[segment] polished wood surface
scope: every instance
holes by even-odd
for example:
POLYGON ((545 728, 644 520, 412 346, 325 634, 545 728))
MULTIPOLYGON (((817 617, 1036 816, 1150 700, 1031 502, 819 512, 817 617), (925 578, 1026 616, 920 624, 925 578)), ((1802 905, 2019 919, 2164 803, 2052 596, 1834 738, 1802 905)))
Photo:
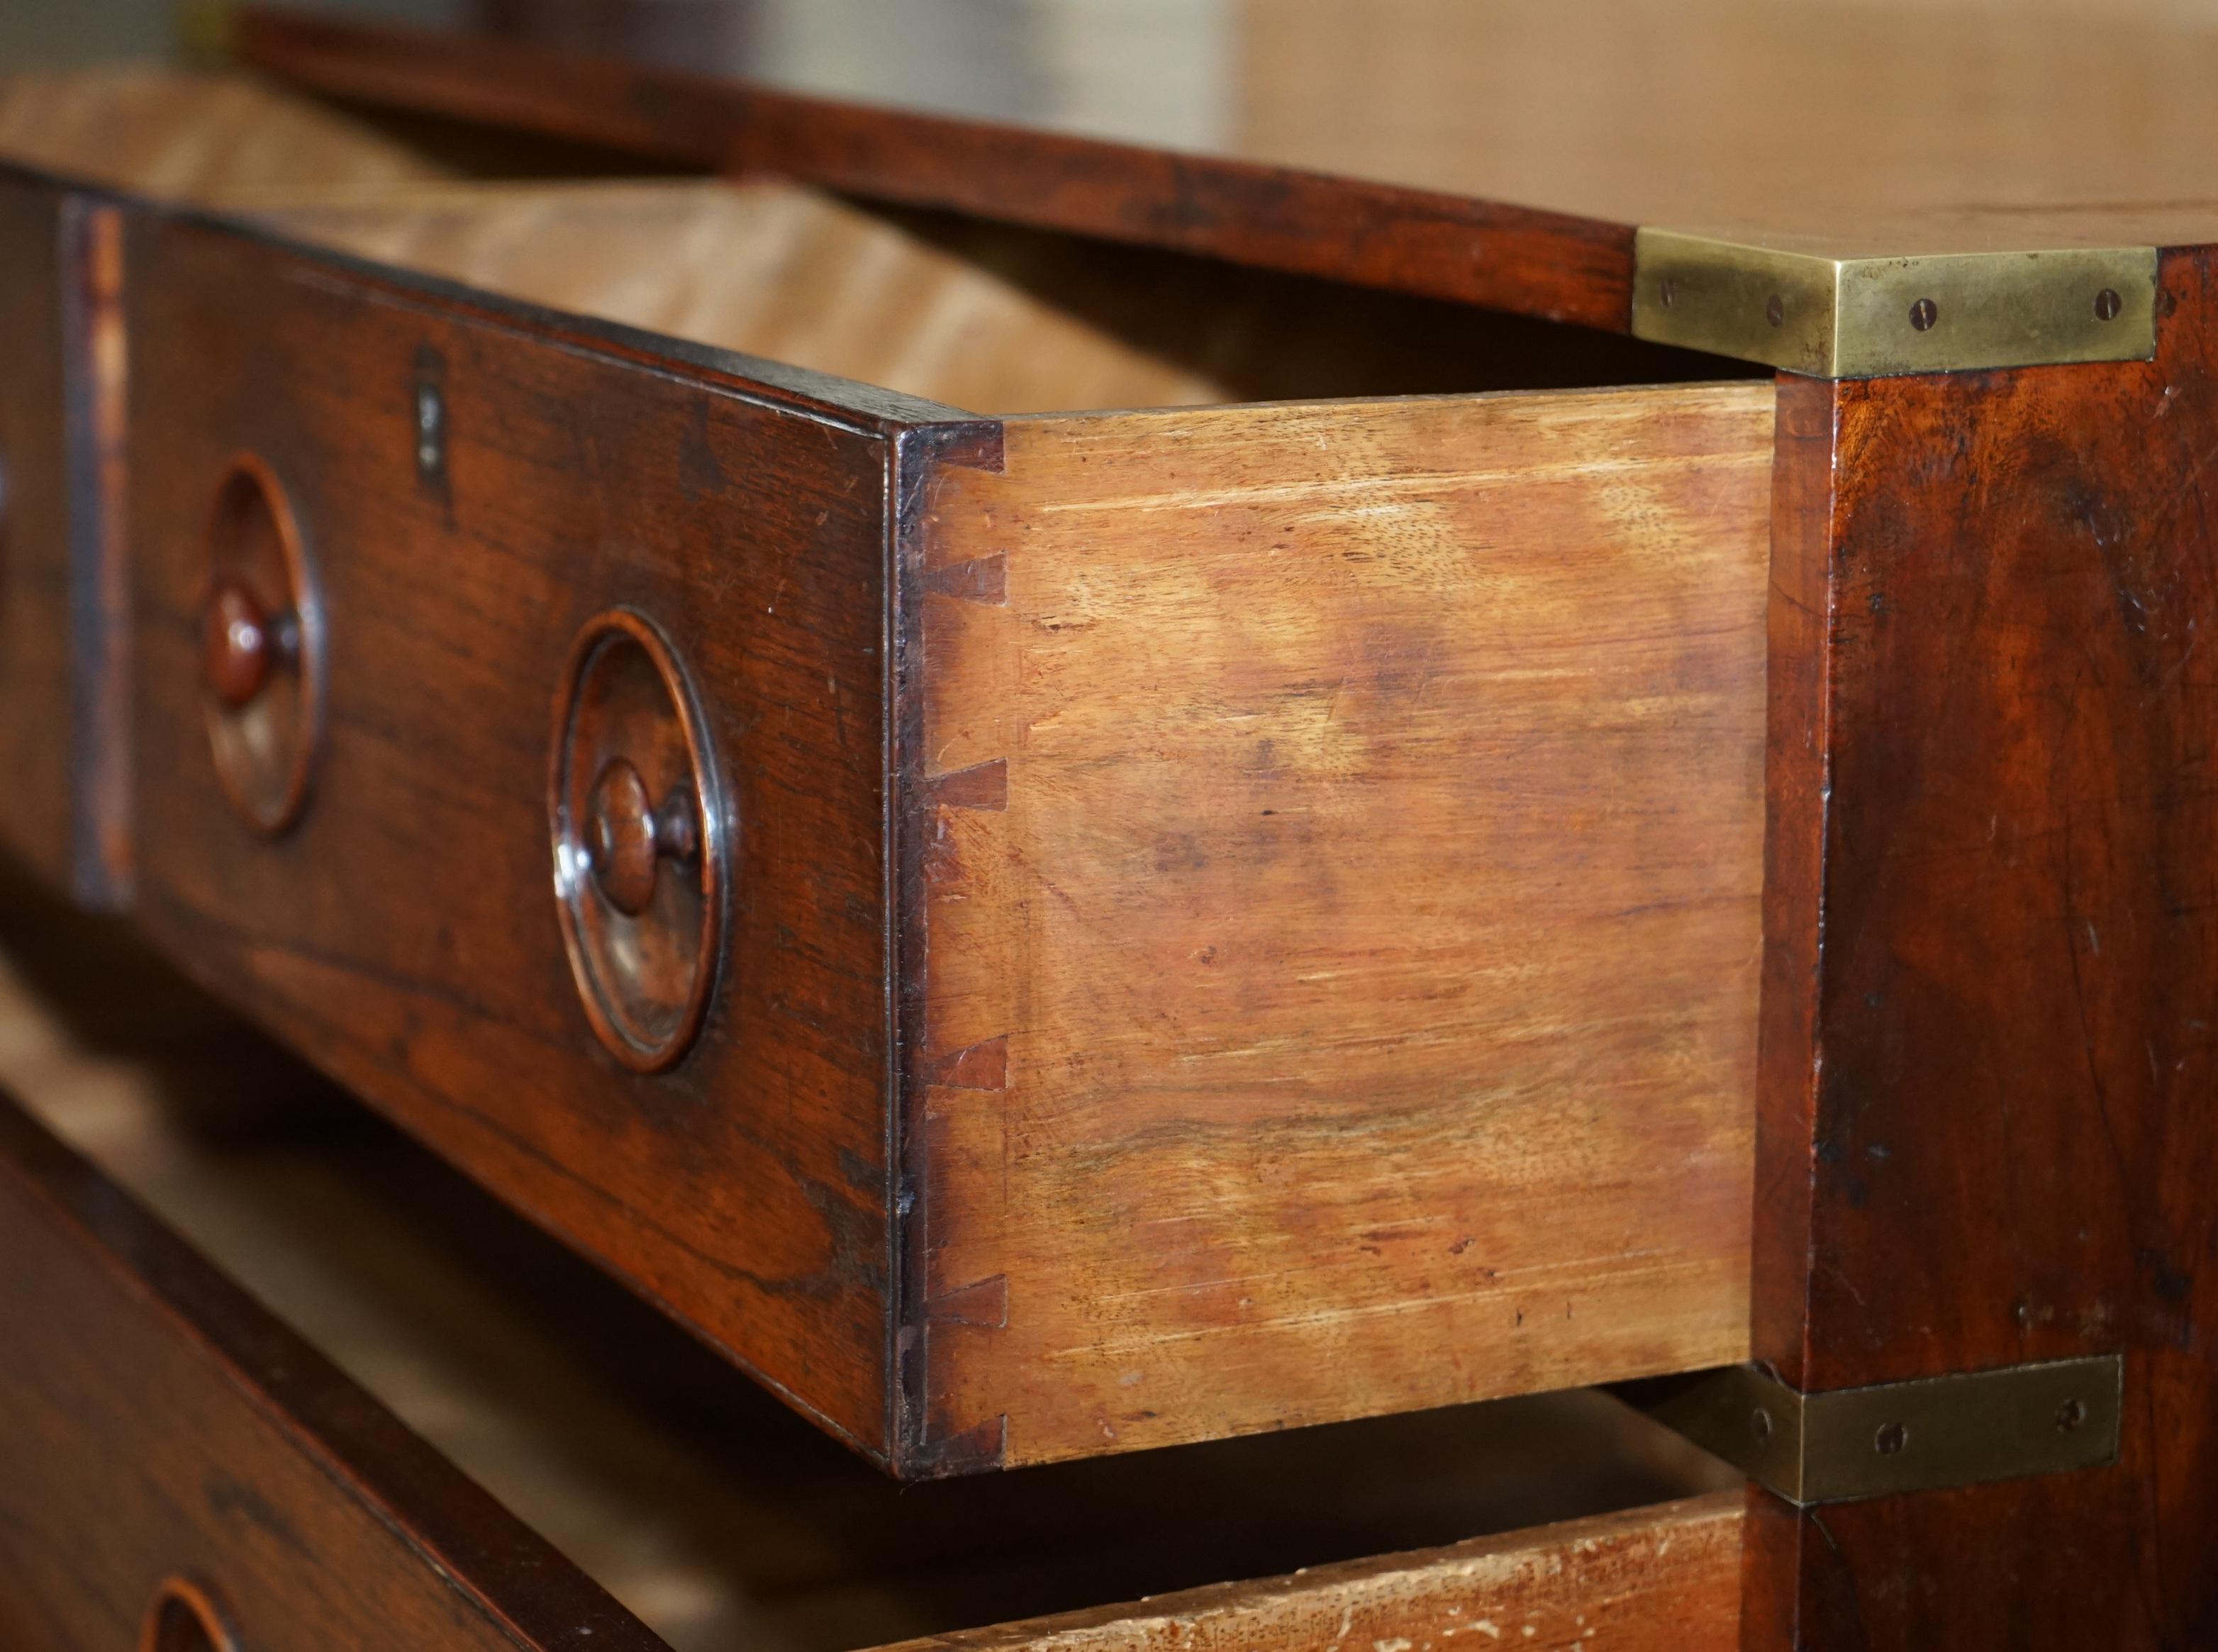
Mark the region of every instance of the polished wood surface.
POLYGON ((998 466, 932 469, 908 488, 908 825, 911 1172, 919 1191, 929 1434, 1016 1463, 1731 1362, 1744 1355, 1762 817, 1763 608, 1774 391, 1756 384, 1009 421, 998 466))
POLYGON ((2207 90, 2218 65, 2218 32, 2207 11, 2129 0, 2110 5, 1902 3, 1897 0, 1620 0, 1569 7, 1539 0, 1245 0, 1237 9, 1239 111, 1228 148, 1273 164, 1548 209, 1604 222, 1664 226, 1854 256, 2218 240, 2218 193, 2196 154, 2218 137, 2218 108, 2207 90))
MULTIPOLYGON (((1713 1643, 1730 1630, 1739 1498, 1629 1508, 1721 1488, 1722 1471, 1600 1394, 1575 1394, 915 1489, 895 1488, 670 1328, 102 930, 56 931, 53 906, 0 875, 0 1081, 23 1087, 28 1108, 246 1288, 383 1405, 603 1586, 675 1652, 824 1652, 1020 1618, 984 1636, 998 1643, 1153 1649, 1181 1617, 1220 1637, 1339 1622, 1415 1642, 1459 1622, 1532 1623, 1559 1646, 1599 1622, 1613 1635, 1694 1633, 1704 1602, 1713 1643), (1265 1579, 1138 1607, 1106 1603, 1227 1580, 1265 1579)), ((243 1512, 209 1525, 210 1550, 176 1554, 220 1591, 251 1551, 229 1534, 259 1530, 243 1512)), ((54 1458, 23 1456, 16 1409, 0 1415, 0 1455, 28 1505, 54 1458)), ((78 1587, 20 1542, 21 1576, 42 1602, 78 1587)), ((253 1491, 260 1454, 227 1465, 229 1483, 253 1491)), ((17 1340, 12 1355, 44 1380, 43 1353, 17 1340)), ((78 1642, 15 1633, 8 1643, 73 1649, 78 1642)), ((288 1644, 245 1619, 246 1646, 288 1644)), ((269 1570, 279 1587, 315 1587, 285 1572, 282 1553, 269 1570)), ((77 1474, 59 1504, 81 1507, 77 1474)))
POLYGON ((402 289, 220 232, 143 217, 130 242, 136 733, 141 921, 193 969, 534 1217, 612 1266, 864 1450, 889 1456, 883 874, 880 838, 883 444, 870 412, 839 416, 758 383, 735 391, 668 362, 652 371, 571 325, 558 343, 423 288, 402 289), (625 603, 658 623, 693 678, 739 824, 725 972, 694 1059, 650 1080, 604 1054, 578 1000, 557 918, 547 801, 554 709, 571 643, 591 616, 625 603), (283 485, 329 621, 322 745, 291 829, 267 836, 239 817, 212 758, 200 659, 210 506, 242 452, 283 485), (415 385, 429 361, 443 383, 445 460, 436 475, 418 467, 415 385))
POLYGON ((2218 428, 2218 263, 2202 251, 2165 258, 2153 362, 1825 385, 1782 380, 1772 631, 1773 759, 1754 1322, 1755 1353, 1800 1388, 1826 1389, 2107 1352, 2124 1356, 2124 1434, 2116 1468, 1860 1503, 1802 1516, 1770 1503, 1755 1525, 1751 1648, 2178 1647, 2207 1642, 2218 1624, 2218 1390, 2209 1355, 2218 1148, 2208 1019, 2218 979, 2210 896, 2218 814, 2203 777, 2215 721, 2203 641, 2218 617, 2203 471, 2218 428))
POLYGON ((1627 325, 1632 229, 1648 225, 1855 255, 2218 241, 2218 199, 2201 161, 2218 132, 2207 87, 2218 67, 2218 30, 2182 9, 2078 9, 1617 0, 1599 10, 1525 0, 1221 0, 1160 16, 1096 0, 865 8, 792 2, 751 9, 744 23, 690 40, 658 8, 657 40, 602 33, 592 59, 529 44, 579 38, 536 26, 547 8, 508 7, 519 40, 468 41, 273 10, 249 10, 238 39, 248 59, 328 91, 601 141, 691 164, 782 172, 850 190, 1217 254, 1612 327, 1627 325))

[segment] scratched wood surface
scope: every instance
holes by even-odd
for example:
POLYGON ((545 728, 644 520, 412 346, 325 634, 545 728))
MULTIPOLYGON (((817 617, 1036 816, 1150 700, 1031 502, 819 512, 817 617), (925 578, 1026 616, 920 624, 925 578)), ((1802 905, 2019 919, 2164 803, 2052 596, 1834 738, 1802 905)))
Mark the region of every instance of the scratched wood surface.
MULTIPOLYGON (((61 1652, 121 1646, 162 1564, 189 1562, 231 1596, 252 1643, 351 1645, 406 1623, 412 1647, 480 1643, 468 1617, 417 1616, 421 1602, 515 1587, 523 1645, 573 1644, 553 1631, 591 1622, 595 1642, 688 1652, 821 1652, 1020 1618, 986 1643, 1153 1650, 1189 1621, 1204 1644, 1268 1644, 1341 1624, 1348 1643, 1506 1636, 1529 1644, 1718 1645, 1733 1611, 1739 1500, 1721 1470, 1600 1395, 1571 1395, 1013 1476, 897 1489, 183 985, 114 928, 77 922, 0 868, 0 1081, 99 1168, 75 1172, 87 1212, 136 1197, 315 1346, 312 1353, 220 1281, 202 1284, 152 1222, 91 1216, 64 1238, 30 1221, 0 1253, 0 1303, 13 1330, 0 1383, 16 1401, 0 1412, 0 1503, 18 1518, 0 1552, 0 1636, 61 1652), (270 1379, 276 1412, 347 1448, 376 1445, 360 1467, 410 1540, 438 1543, 460 1578, 445 1586, 296 1461, 275 1426, 214 1377, 226 1333, 259 1320, 245 1374, 270 1379), (517 1515, 554 1544, 520 1584, 485 1540, 517 1515), (548 1586, 583 1587, 574 1565, 623 1603, 577 1620, 548 1586), (500 1500, 499 1515, 437 1462, 409 1483, 394 1467, 430 1458, 423 1442, 500 1500), (269 1525, 280 1513, 329 1566, 300 1565, 269 1525), (350 1381, 369 1390, 347 1409, 291 1410, 350 1381), (402 1448, 377 1435, 380 1403, 423 1438, 402 1448), (1129 1606, 1106 1603, 1230 1579, 1265 1579, 1129 1606), (183 1316, 167 1323, 136 1289, 142 1273, 183 1316)), ((0 1222, 20 1217, 22 1153, 0 1174, 0 1222)))
POLYGON ((929 1638, 888 1652, 1328 1652, 1368 1644, 1374 1651, 1504 1644, 1549 1652, 1605 1646, 1635 1652, 1724 1651, 1734 1643, 1740 1605, 1742 1495, 1724 1491, 1697 1500, 1375 1562, 1312 1569, 1299 1578, 1213 1587, 1112 1610, 929 1638))
POLYGON ((905 573, 909 1012, 905 1158, 921 1192, 906 1283, 926 1340, 920 1425, 939 1449, 1019 1463, 1732 1361, 1745 1354, 1764 724, 1764 602, 1773 391, 1763 384, 1010 421, 999 469, 945 468, 918 489, 905 573))

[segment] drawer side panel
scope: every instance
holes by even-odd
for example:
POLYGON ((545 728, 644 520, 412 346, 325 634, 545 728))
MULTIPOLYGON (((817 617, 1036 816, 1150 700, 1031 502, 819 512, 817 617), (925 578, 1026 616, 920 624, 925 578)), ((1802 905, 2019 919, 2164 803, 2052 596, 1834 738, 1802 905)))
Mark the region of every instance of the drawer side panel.
POLYGON ((924 1444, 975 1436, 1021 1463, 1712 1365, 1745 1353, 1764 721, 1764 601, 1773 390, 1760 384, 1011 421, 1001 472, 946 468, 921 492, 911 585, 919 602, 922 1043, 911 1121, 923 1162, 924 1444))

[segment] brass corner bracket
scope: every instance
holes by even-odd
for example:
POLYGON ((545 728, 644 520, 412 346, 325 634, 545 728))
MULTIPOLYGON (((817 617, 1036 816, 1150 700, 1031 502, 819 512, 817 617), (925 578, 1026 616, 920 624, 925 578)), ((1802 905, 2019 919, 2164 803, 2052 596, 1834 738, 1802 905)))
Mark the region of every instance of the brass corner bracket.
POLYGON ((2117 1457, 2122 1404, 2122 1358, 2110 1355, 1806 1395, 1754 1366, 1739 1366, 1628 1385, 1621 1396, 1790 1502, 1805 1507, 2111 1465, 2117 1457))
POLYGON ((1752 361, 1802 374, 1832 379, 2147 358, 2153 354, 2157 257, 2154 247, 1984 252, 1885 257, 1836 257, 1774 249, 1661 229, 1641 228, 1636 234, 1632 332, 1644 339, 1752 361))

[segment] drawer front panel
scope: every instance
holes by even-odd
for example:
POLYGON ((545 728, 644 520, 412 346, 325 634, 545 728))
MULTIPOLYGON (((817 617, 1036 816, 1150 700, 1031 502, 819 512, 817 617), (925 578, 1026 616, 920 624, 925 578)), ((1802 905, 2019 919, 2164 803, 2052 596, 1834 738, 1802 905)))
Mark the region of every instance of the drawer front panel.
POLYGON ((64 258, 61 194, 22 178, 0 177, 0 835, 8 849, 53 881, 67 882, 73 863, 71 778, 70 597, 62 288, 64 258))
POLYGON ((883 1450, 887 1269, 882 614, 885 442, 873 430, 449 300, 214 230, 147 218, 130 244, 139 816, 144 924, 189 967, 514 1204, 656 1296, 817 1418, 872 1452, 883 1450), (672 1066, 636 1072, 600 1043, 573 976, 554 893, 548 791, 558 700, 582 632, 614 609, 641 615, 691 684, 700 751, 720 776, 728 832, 722 965, 697 1043, 672 1066), (270 679, 306 708, 282 735, 285 762, 308 748, 298 789, 255 793, 256 821, 214 758, 203 615, 217 564, 233 554, 305 580, 317 613, 294 654, 314 667, 270 679), (218 496, 239 475, 282 502, 257 529, 218 496))
POLYGON ((660 1644, 598 1590, 90 1168, 0 1098, 0 1323, 8 1327, 0 1370, 0 1643, 48 1652, 109 1652, 132 1646, 166 1585, 176 1585, 180 1612, 203 1601, 244 1647, 477 1652, 579 1644, 649 1652, 660 1644))

